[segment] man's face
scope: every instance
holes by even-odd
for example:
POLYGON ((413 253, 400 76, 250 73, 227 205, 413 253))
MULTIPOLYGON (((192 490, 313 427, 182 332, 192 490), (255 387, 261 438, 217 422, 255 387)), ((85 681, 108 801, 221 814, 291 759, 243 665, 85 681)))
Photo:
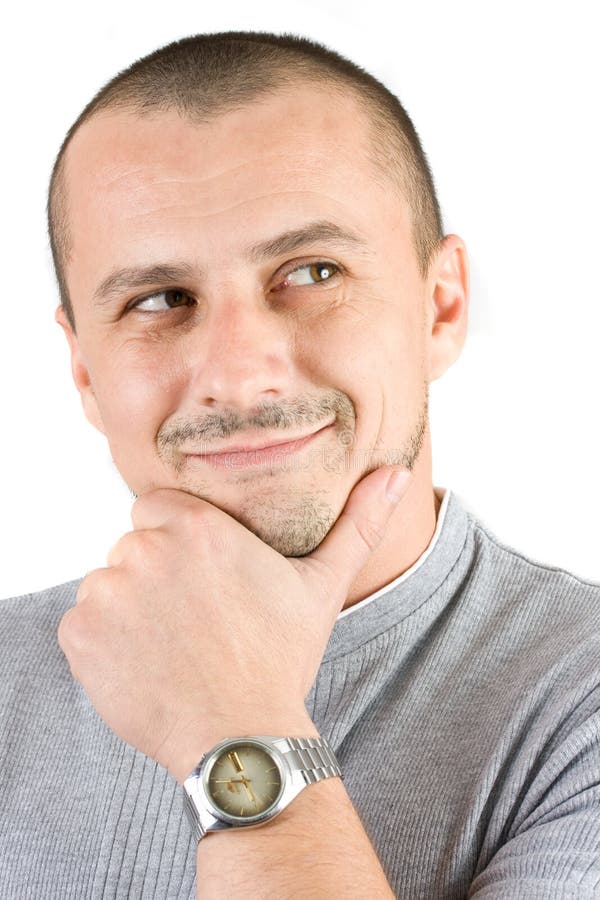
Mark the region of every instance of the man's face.
POLYGON ((367 124, 350 95, 345 102, 320 87, 298 86, 293 93, 282 93, 220 117, 206 125, 192 125, 171 111, 143 119, 124 112, 100 114, 84 125, 74 137, 67 156, 68 214, 73 249, 66 273, 77 325, 76 339, 65 326, 73 354, 73 370, 88 419, 107 436, 115 466, 135 495, 160 487, 179 488, 216 504, 285 556, 304 556, 321 542, 337 518, 354 484, 383 462, 413 466, 427 432, 428 333, 425 324, 427 286, 419 276, 407 204, 376 180, 367 155, 367 124), (221 466, 193 454, 288 440, 324 429, 294 454, 272 458, 220 457, 221 466), (317 237, 292 247, 265 247, 251 255, 250 248, 318 222, 329 222, 358 237, 357 243, 317 237), (110 293, 99 288, 115 270, 147 269, 159 269, 132 286, 126 275, 114 279, 110 293))

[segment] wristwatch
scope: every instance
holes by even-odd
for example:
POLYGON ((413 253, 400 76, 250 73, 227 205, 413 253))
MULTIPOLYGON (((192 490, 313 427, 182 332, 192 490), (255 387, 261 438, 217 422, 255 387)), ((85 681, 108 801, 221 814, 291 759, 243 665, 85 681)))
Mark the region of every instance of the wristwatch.
POLYGON ((195 837, 200 841, 208 832, 240 827, 253 828, 262 825, 276 816, 307 786, 321 780, 336 776, 343 777, 338 762, 327 740, 322 737, 310 737, 306 738, 254 735, 223 740, 202 757, 197 766, 184 782, 184 807, 195 837))

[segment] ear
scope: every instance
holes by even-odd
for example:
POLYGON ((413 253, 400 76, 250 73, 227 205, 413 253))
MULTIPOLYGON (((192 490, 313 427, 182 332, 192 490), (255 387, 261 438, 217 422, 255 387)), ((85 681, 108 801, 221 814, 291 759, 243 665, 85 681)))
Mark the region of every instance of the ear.
POLYGON ((432 263, 428 281, 427 310, 427 337, 429 348, 429 381, 434 381, 443 375, 459 356, 467 336, 469 291, 469 271, 466 247, 461 238, 451 233, 442 239, 438 252, 432 263))
POLYGON ((55 312, 55 320, 63 329, 69 345, 71 356, 71 369, 74 382, 80 394, 85 415, 89 422, 103 434, 106 433, 92 386, 88 370, 82 356, 77 337, 74 333, 66 317, 63 307, 59 305, 55 312))

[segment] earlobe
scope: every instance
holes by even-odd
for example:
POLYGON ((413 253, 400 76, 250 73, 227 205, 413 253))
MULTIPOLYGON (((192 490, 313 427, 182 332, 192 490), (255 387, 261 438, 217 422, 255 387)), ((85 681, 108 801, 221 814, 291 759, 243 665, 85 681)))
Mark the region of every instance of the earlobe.
POLYGON ((468 257, 465 244, 459 236, 451 234, 445 236, 433 265, 430 280, 429 296, 431 323, 428 337, 429 345, 429 382, 441 377, 460 355, 466 339, 468 323, 469 281, 468 257))
POLYGON ((89 422, 99 431, 105 435, 106 433, 96 399, 87 367, 81 353, 78 338, 74 333, 66 317, 63 307, 59 305, 55 312, 55 320, 62 328, 68 341, 71 357, 71 371, 74 382, 80 395, 84 413, 89 422))

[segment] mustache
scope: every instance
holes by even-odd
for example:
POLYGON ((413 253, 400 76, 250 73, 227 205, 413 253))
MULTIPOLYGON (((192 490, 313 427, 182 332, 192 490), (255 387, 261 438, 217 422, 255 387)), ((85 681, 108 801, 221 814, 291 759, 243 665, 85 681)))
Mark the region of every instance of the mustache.
POLYGON ((246 416, 234 411, 224 411, 208 414, 193 418, 171 420, 160 432, 157 441, 159 450, 169 451, 183 444, 223 439, 255 430, 283 431, 300 430, 321 424, 333 414, 346 427, 352 427, 355 420, 354 406, 348 397, 340 392, 335 391, 324 397, 317 399, 311 398, 288 401, 283 400, 275 404, 261 404, 255 407, 246 416))

